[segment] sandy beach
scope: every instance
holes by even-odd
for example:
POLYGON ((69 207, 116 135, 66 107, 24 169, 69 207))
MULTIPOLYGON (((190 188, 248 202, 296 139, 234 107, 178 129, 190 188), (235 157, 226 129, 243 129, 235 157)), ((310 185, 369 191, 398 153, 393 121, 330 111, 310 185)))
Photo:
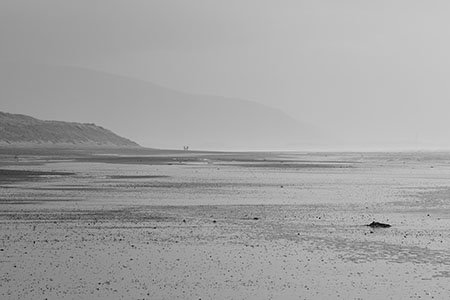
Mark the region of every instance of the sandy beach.
POLYGON ((197 153, 193 152, 109 153, 90 155, 70 152, 57 154, 23 153, 17 157, 12 153, 0 153, 0 299, 448 299, 450 295, 450 201, 450 153, 197 153), (365 226, 373 221, 388 223, 391 228, 373 228, 365 226))

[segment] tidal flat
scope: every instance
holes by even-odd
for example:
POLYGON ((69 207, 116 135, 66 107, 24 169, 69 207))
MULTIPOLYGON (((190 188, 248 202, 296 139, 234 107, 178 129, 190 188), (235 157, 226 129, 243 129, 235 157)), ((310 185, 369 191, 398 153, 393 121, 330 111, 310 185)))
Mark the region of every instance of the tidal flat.
POLYGON ((450 154, 434 152, 392 153, 230 153, 160 151, 106 151, 99 153, 84 151, 8 151, 0 151, 0 299, 449 299, 450 292, 450 154), (390 228, 373 228, 365 226, 373 221, 391 224, 390 228))

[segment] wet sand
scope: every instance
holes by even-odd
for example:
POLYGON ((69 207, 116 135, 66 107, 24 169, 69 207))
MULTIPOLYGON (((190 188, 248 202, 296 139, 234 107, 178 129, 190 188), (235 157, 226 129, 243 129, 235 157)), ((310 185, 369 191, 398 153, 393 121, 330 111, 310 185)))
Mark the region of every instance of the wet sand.
POLYGON ((11 153, 3 153, 0 165, 0 299, 448 299, 450 294, 450 183, 450 155, 443 153, 281 153, 275 154, 253 153, 174 153, 158 153, 83 155, 78 154, 44 156, 40 153, 25 153, 17 158, 11 153), (373 221, 392 224, 391 228, 372 228, 365 226, 373 221))

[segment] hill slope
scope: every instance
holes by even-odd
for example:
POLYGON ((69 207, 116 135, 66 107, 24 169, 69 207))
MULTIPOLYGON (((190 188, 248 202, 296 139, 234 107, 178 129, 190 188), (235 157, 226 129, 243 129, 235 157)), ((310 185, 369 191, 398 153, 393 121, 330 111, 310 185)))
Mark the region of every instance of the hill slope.
POLYGON ((57 121, 42 121, 29 116, 0 112, 0 145, 51 145, 92 146, 97 146, 108 147, 112 146, 123 147, 139 147, 136 143, 121 137, 108 130, 93 124, 89 124, 73 123, 57 121))
POLYGON ((94 120, 121 135, 126 136, 148 147, 167 148, 181 148, 184 144, 199 149, 286 149, 293 145, 303 145, 315 139, 317 133, 310 127, 297 121, 279 110, 249 101, 213 96, 188 94, 136 79, 79 68, 36 65, 7 65, 0 68, 0 109, 12 112, 31 114, 43 119, 58 119, 88 122, 94 120))

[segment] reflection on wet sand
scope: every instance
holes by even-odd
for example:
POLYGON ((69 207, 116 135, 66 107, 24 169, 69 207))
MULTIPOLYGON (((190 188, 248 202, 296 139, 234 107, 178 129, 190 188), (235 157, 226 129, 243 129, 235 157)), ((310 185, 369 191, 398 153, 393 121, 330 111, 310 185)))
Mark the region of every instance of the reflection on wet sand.
POLYGON ((449 261, 450 231, 448 194, 450 169, 444 154, 329 154, 256 154, 252 157, 247 154, 192 154, 188 157, 132 157, 120 158, 74 157, 70 160, 48 159, 42 164, 36 155, 32 164, 4 164, 0 173, 0 259, 2 266, 0 273, 0 299, 71 299, 78 298, 101 299, 267 299, 381 299, 427 298, 444 299, 450 294, 449 261), (365 226, 373 221, 392 224, 390 228, 373 228, 365 226))

